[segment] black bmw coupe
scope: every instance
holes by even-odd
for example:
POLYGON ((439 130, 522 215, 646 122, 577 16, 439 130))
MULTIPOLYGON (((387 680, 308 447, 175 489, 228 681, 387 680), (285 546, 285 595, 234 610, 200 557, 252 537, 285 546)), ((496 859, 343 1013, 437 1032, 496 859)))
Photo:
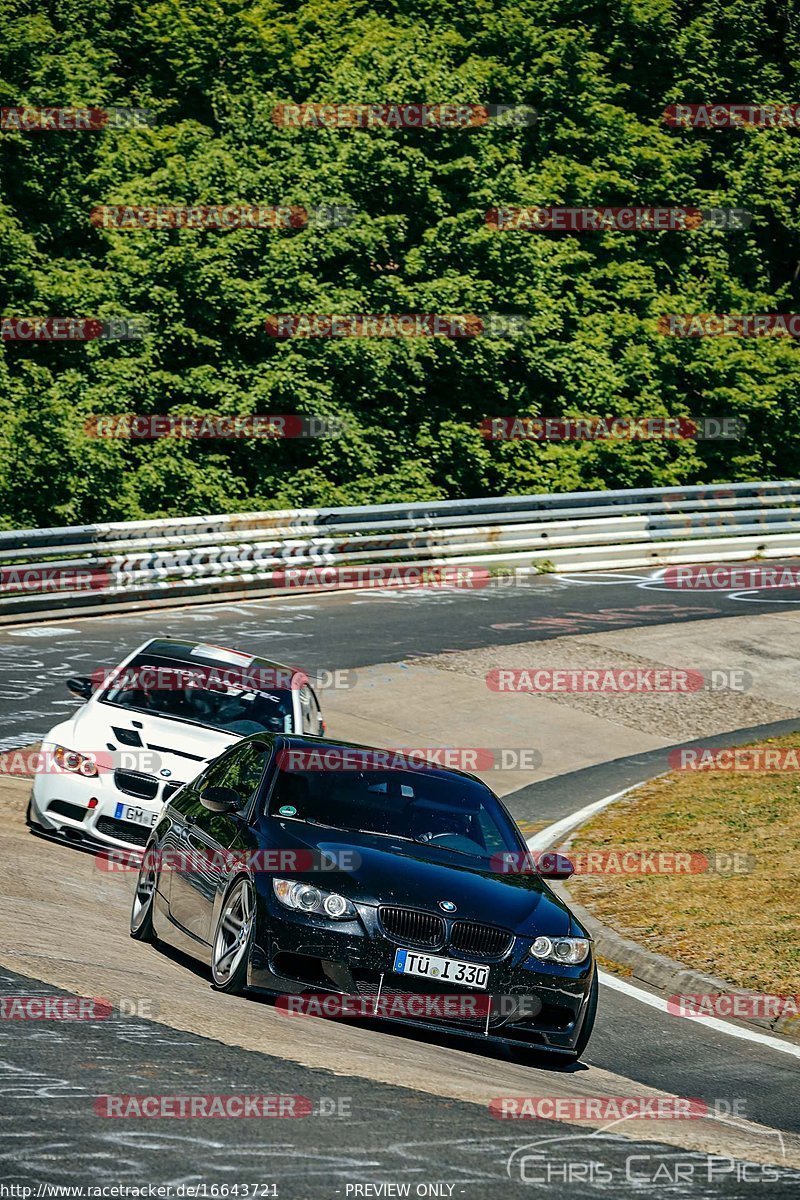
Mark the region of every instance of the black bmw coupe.
MULTIPOLYGON (((139 940, 162 940, 210 965, 214 987, 223 991, 261 990, 287 997, 372 998, 375 1014, 419 1026, 553 1052, 563 1061, 576 1061, 587 1045, 595 1019, 598 985, 592 943, 587 933, 530 860, 524 840, 502 802, 476 777, 409 760, 378 749, 308 737, 261 734, 241 739, 174 795, 162 812, 144 853, 132 908, 130 933, 139 940)), ((551 874, 564 879, 571 867, 557 857, 551 874)))

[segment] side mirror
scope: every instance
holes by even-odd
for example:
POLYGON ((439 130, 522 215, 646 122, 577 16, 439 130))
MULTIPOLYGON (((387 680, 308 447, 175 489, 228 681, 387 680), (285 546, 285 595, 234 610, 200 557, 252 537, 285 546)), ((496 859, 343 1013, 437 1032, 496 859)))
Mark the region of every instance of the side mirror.
POLYGON ((242 798, 239 792, 232 788, 226 787, 208 787, 201 794, 200 799, 203 806, 212 813, 221 814, 234 812, 242 807, 242 798))
POLYGON ((565 855, 555 852, 548 852, 541 855, 538 861, 538 871, 540 876, 547 879, 560 880, 568 879, 573 875, 575 870, 573 862, 565 855))
POLYGON ((81 698, 87 700, 91 698, 94 688, 92 680, 88 677, 73 677, 66 680, 66 686, 72 693, 81 698))

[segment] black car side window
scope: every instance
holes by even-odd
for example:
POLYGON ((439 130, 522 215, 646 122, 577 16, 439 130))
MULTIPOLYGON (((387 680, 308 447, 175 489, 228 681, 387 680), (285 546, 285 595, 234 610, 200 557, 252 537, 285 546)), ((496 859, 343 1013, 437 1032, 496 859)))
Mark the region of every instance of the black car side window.
POLYGON ((227 765, 229 757, 229 752, 223 752, 223 755, 205 766, 201 771, 191 782, 186 791, 190 790, 198 794, 207 787, 220 785, 222 777, 227 769, 227 765))
POLYGON ((197 776, 186 785, 170 802, 170 807, 175 811, 184 815, 189 814, 196 818, 200 810, 200 794, 207 787, 219 785, 227 769, 230 751, 225 751, 221 757, 206 765, 197 776))
POLYGON ((201 791, 208 787, 223 786, 225 777, 231 764, 231 753, 227 752, 211 763, 202 774, 196 778, 194 786, 197 790, 201 791))
POLYGON ((242 803, 239 811, 244 811, 249 805, 261 781, 268 755, 264 749, 248 743, 225 756, 224 760, 218 764, 221 769, 218 777, 210 778, 204 783, 206 787, 221 786, 235 789, 242 796, 242 803))

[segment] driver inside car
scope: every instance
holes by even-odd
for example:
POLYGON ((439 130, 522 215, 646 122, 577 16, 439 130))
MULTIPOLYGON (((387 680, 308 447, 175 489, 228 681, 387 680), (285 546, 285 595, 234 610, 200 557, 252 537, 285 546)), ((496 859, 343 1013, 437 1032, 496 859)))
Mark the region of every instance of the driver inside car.
POLYGON ((425 842, 448 835, 459 836, 468 836, 469 816, 452 812, 439 812, 423 809, 414 812, 412 823, 412 835, 415 840, 425 842))
POLYGON ((412 810, 411 835, 416 842, 439 844, 443 847, 466 852, 484 851, 485 847, 479 824, 473 814, 452 810, 438 810, 422 804, 419 808, 412 810))

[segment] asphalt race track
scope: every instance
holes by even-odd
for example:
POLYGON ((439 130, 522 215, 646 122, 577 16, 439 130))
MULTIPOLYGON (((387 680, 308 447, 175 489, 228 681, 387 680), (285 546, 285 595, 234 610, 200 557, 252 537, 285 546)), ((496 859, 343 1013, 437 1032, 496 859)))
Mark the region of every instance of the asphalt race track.
POLYGON ((64 691, 63 680, 73 674, 115 664, 123 652, 149 637, 185 635, 237 646, 288 663, 300 662, 306 670, 351 668, 476 647, 534 641, 575 634, 745 615, 753 610, 778 611, 799 607, 795 594, 777 589, 746 592, 681 592, 664 586, 650 571, 533 578, 527 583, 466 591, 421 589, 307 595, 234 604, 197 605, 169 611, 71 620, 0 630, 0 749, 36 740, 57 717, 63 719, 77 704, 64 691))
MULTIPOLYGON (((800 1196, 799 1058, 661 1013, 635 997, 603 986, 596 1030, 582 1064, 567 1073, 533 1057, 509 1059, 476 1045, 375 1026, 332 1031, 381 1057, 382 1080, 354 1053, 350 1070, 336 1063, 311 1065, 302 1052, 296 1057, 244 1046, 204 1025, 203 1035, 137 1016, 93 1022, 0 1022, 0 1180, 19 1186, 47 1184, 189 1184, 216 1185, 270 1185, 254 1195, 302 1198, 394 1195, 487 1196, 500 1186, 507 1195, 753 1197, 800 1196), (500 1096, 511 1078, 531 1095, 570 1095, 570 1079, 590 1095, 586 1080, 614 1078, 600 1094, 626 1094, 624 1084, 703 1099, 711 1106, 742 1101, 748 1129, 721 1119, 719 1139, 672 1127, 661 1142, 652 1130, 627 1136, 554 1121, 500 1122, 483 1105, 462 1099, 470 1073, 490 1080, 496 1072, 500 1096), (277 1093, 309 1097, 312 1115, 297 1120, 107 1120, 93 1110, 99 1094, 142 1093, 277 1093), (408 1067, 418 1060, 438 1076, 409 1084, 408 1067), (403 1085, 391 1083, 393 1062, 403 1085)), ((115 663, 126 650, 156 634, 181 635, 247 649, 310 669, 359 668, 461 650, 586 633, 800 609, 791 593, 681 593, 666 589, 650 571, 603 575, 536 578, 526 585, 475 591, 362 592, 190 607, 162 612, 61 621, 0 631, 0 747, 26 746, 75 706, 63 687, 64 678, 115 663)), ((615 761, 529 786, 506 798, 518 819, 548 822, 663 768, 663 755, 651 754, 615 761)), ((25 835, 43 868, 28 885, 48 899, 86 866, 87 854, 25 835)), ((0 965, 0 995, 55 994, 51 979, 27 978, 0 965)), ((175 964, 206 1005, 210 986, 198 966, 175 959, 175 964)), ((242 1001, 251 1014, 271 1014, 268 999, 242 1001)), ((0 964, 8 964, 12 946, 0 948, 0 964)), ((127 939, 127 927, 119 921, 117 941, 127 939)), ((94 952, 93 929, 82 931, 94 952)), ((302 1041, 304 1021, 291 1034, 302 1041)), ((142 950, 129 942, 130 957, 142 950)))
MULTIPOLYGON (((241 1183, 275 1185, 281 1198, 354 1196, 353 1185, 388 1180, 413 1186, 438 1184, 444 1196, 484 1197, 499 1185, 507 1195, 584 1196, 590 1190, 559 1183, 565 1158, 576 1150, 576 1127, 543 1120, 520 1134, 469 1103, 443 1102, 417 1092, 311 1070, 142 1021, 118 1020, 113 1024, 63 1023, 42 1033, 26 1024, 3 1037, 0 1088, 3 1133, 2 1178, 8 1184, 55 1183, 63 1185, 241 1183), (271 1093, 307 1096, 321 1116, 275 1122, 180 1120, 139 1129, 136 1122, 120 1122, 121 1129, 93 1113, 93 1096, 119 1092, 165 1094, 193 1092, 248 1095, 265 1092, 265 1077, 271 1093), (549 1182, 531 1186, 506 1175, 506 1161, 516 1149, 547 1138, 548 1161, 539 1160, 540 1148, 533 1146, 525 1177, 549 1182)), ((608 1136, 599 1146, 588 1141, 588 1131, 577 1141, 613 1180, 613 1196, 640 1196, 643 1181, 691 1174, 692 1191, 647 1187, 645 1194, 739 1199, 755 1195, 796 1196, 800 1172, 753 1164, 742 1178, 721 1159, 709 1166, 706 1156, 655 1142, 608 1136)), ((42 985, 0 972, 0 994, 37 994, 42 985)), ((403 1054, 403 1039, 398 1037, 394 1052, 403 1054)))

